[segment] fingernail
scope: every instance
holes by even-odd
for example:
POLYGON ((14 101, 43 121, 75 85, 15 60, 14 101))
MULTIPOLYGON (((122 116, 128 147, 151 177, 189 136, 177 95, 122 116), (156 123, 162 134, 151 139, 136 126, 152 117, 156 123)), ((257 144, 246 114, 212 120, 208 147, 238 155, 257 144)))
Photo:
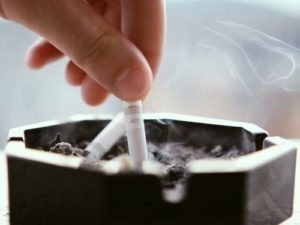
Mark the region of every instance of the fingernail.
POLYGON ((145 71, 138 69, 130 69, 132 70, 127 70, 123 72, 115 82, 114 86, 116 93, 117 97, 119 97, 124 100, 136 100, 141 98, 145 95, 148 90, 150 85, 151 80, 150 82, 149 76, 145 71))

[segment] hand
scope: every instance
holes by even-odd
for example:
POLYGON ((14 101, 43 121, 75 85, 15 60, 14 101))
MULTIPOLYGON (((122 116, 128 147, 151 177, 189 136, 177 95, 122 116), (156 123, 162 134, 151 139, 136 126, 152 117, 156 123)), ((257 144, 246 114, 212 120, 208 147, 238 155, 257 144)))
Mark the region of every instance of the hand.
POLYGON ((0 15, 5 18, 20 23, 41 35, 44 39, 38 41, 30 48, 27 58, 28 65, 32 68, 38 69, 51 62, 66 56, 70 59, 66 69, 66 77, 70 84, 81 86, 83 99, 90 105, 97 105, 103 102, 110 92, 125 101, 133 101, 143 98, 149 90, 159 65, 164 41, 164 0, 0 0, 0 15))

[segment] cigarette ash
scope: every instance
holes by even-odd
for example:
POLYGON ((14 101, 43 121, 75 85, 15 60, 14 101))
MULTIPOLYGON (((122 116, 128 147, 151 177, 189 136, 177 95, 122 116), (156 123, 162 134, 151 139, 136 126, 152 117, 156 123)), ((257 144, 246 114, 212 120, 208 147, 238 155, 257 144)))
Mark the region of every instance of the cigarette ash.
MULTIPOLYGON (((160 163, 164 171, 161 171, 166 175, 162 180, 162 184, 165 189, 174 188, 178 185, 184 184, 189 175, 186 167, 188 163, 194 160, 220 158, 229 160, 247 154, 234 146, 230 148, 225 148, 219 145, 209 148, 205 146, 198 148, 186 144, 181 142, 177 143, 166 143, 160 144, 152 143, 148 143, 148 148, 150 159, 160 163)), ((81 157, 85 157, 90 153, 85 149, 89 142, 85 141, 81 142, 72 146, 70 143, 64 142, 60 134, 57 134, 55 138, 51 142, 50 148, 46 149, 38 148, 42 150, 65 155, 69 155, 81 157)), ((111 160, 124 154, 128 154, 127 140, 124 136, 114 145, 112 149, 103 156, 100 160, 111 160)))
POLYGON ((43 148, 41 147, 38 149, 42 150, 65 155, 70 155, 82 157, 86 157, 89 153, 89 152, 85 150, 86 145, 87 147, 88 142, 84 141, 77 144, 73 146, 69 143, 68 142, 64 142, 61 136, 62 135, 58 133, 55 138, 51 141, 50 148, 43 148))

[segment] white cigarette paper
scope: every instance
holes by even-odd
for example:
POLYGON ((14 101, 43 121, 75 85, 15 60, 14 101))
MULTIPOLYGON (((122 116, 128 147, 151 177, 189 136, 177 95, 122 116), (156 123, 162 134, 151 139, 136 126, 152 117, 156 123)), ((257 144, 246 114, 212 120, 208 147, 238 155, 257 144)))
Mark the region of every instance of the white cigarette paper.
POLYGON ((98 160, 113 147, 113 146, 125 133, 124 115, 123 113, 119 113, 116 117, 114 117, 111 121, 96 137, 86 148, 86 150, 90 152, 88 156, 87 155, 88 159, 97 160, 98 160))
POLYGON ((130 157, 134 164, 135 168, 140 169, 142 168, 143 162, 144 161, 148 159, 147 145, 146 140, 144 121, 142 111, 142 104, 141 100, 136 102, 123 102, 124 112, 124 116, 126 132, 129 152, 130 157))

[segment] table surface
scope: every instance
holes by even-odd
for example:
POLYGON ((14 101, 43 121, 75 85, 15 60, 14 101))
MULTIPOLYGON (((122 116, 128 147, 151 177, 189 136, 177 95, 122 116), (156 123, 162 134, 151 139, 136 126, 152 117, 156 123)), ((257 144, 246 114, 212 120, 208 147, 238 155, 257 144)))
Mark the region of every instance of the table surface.
MULTIPOLYGON (((0 190, 0 225, 9 225, 9 220, 8 201, 8 196, 7 177, 6 162, 5 157, 3 151, 0 151, 0 185, 1 183, 0 190)), ((296 179, 295 194, 294 209, 294 213, 293 217, 292 217, 280 225, 300 225, 300 151, 298 151, 297 164, 296 179)), ((299 143, 299 148, 300 146, 300 141, 299 143)))

